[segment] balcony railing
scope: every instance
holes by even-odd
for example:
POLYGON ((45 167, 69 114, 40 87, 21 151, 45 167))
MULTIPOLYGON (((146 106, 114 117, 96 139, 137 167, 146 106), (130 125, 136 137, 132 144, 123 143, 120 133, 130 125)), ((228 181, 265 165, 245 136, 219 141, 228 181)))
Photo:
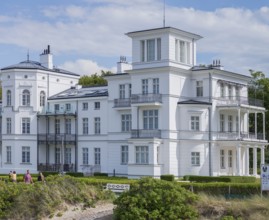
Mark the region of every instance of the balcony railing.
POLYGON ((238 96, 226 96, 224 97, 215 98, 213 99, 217 100, 217 106, 230 105, 239 105, 241 104, 255 106, 260 107, 264 107, 264 101, 262 100, 246 97, 238 96))
POLYGON ((62 109, 56 110, 44 109, 37 114, 39 115, 76 115, 76 111, 73 109, 62 109))
POLYGON ((75 172, 75 168, 74 164, 53 164, 45 163, 42 163, 38 164, 38 171, 42 171, 42 172, 46 171, 61 172, 61 171, 68 172, 75 172))
POLYGON ((161 138, 161 130, 141 130, 135 129, 137 130, 131 130, 131 138, 161 138))
POLYGON ((143 103, 162 103, 162 95, 160 94, 136 94, 131 96, 131 102, 132 104, 143 103))
POLYGON ((38 134, 38 139, 39 143, 43 143, 47 141, 48 142, 59 143, 63 142, 64 143, 75 143, 76 139, 76 134, 38 134))
POLYGON ((131 105, 131 99, 129 98, 125 98, 127 99, 115 99, 114 102, 114 107, 130 107, 131 105))

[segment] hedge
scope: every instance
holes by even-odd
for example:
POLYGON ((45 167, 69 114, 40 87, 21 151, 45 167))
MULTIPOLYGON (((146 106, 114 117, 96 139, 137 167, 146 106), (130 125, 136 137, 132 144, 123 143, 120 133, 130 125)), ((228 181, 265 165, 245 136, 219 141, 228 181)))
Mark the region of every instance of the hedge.
POLYGON ((222 182, 239 183, 254 183, 256 182, 256 178, 255 177, 241 176, 220 176, 216 177, 208 176, 198 176, 186 175, 185 177, 184 175, 184 180, 188 180, 192 182, 222 182))
POLYGON ((170 181, 174 181, 175 177, 173 176, 175 175, 169 174, 165 175, 161 175, 160 178, 162 180, 170 181))

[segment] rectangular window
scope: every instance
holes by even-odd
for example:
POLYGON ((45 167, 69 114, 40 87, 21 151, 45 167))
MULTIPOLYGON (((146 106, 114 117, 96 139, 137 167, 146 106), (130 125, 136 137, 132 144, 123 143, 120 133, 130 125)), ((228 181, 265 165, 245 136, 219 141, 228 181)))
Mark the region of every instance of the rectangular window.
POLYGON ((191 162, 192 166, 200 166, 200 152, 191 152, 191 162))
POLYGON ((11 157, 12 159, 11 154, 11 146, 6 146, 6 163, 11 163, 12 162, 11 157))
POLYGON ((199 97, 203 97, 203 81, 196 81, 196 96, 199 97))
POLYGON ((148 164, 149 162, 149 157, 148 146, 137 146, 135 147, 136 155, 136 164, 148 164))
POLYGON ((232 86, 230 84, 228 87, 228 95, 230 100, 232 100, 233 96, 232 95, 232 86))
POLYGON ((148 63, 150 61, 154 61, 155 59, 155 39, 151 39, 146 41, 147 43, 147 59, 148 63))
POLYGON ((30 118, 22 118, 22 134, 30 134, 30 118))
POLYGON ((22 163, 30 163, 30 147, 22 147, 22 163))
POLYGON ((142 79, 142 94, 148 94, 148 79, 142 79))
POLYGON ((225 96, 225 87, 224 83, 221 83, 220 86, 220 97, 224 98, 225 96))
POLYGON ((229 150, 228 153, 228 164, 229 168, 232 168, 233 166, 233 157, 232 150, 229 150))
POLYGON ((144 110, 143 113, 143 129, 148 130, 153 130, 158 129, 158 110, 144 110))
POLYGON ((82 110, 88 110, 88 103, 82 103, 82 110))
POLYGON ((67 119, 69 118, 65 119, 65 133, 67 134, 71 134, 71 119, 67 119))
POLYGON ((141 55, 140 53, 141 58, 141 62, 145 62, 145 42, 146 41, 142 40, 140 42, 140 47, 141 55))
POLYGON ((190 44, 191 43, 187 42, 177 39, 175 39, 175 60, 182 63, 189 64, 190 64, 190 44))
POLYGON ((7 128, 6 132, 7 134, 11 134, 11 118, 6 118, 6 130, 7 128))
POLYGON ((233 130, 233 119, 232 115, 229 115, 228 118, 228 132, 232 132, 233 130))
POLYGON ((131 114, 124 114, 122 115, 121 116, 121 131, 123 132, 127 132, 131 131, 131 114))
POLYGON ((128 146, 126 145, 122 146, 121 147, 121 164, 128 164, 128 146))
POLYGON ((186 63, 186 55, 185 46, 185 42, 184 41, 180 41, 179 44, 180 50, 180 54, 178 55, 180 55, 179 59, 181 63, 186 63))
POLYGON ((133 85, 129 84, 129 99, 131 97, 132 93, 132 86, 133 85))
POLYGON ((240 98, 240 90, 238 86, 235 87, 236 100, 239 100, 240 98))
POLYGON ((82 123, 83 129, 82 133, 85 135, 86 134, 88 134, 88 118, 82 118, 82 123))
POLYGON ((55 134, 60 134, 60 119, 55 119, 55 134))
POLYGON ((125 97, 125 86, 126 85, 123 84, 119 85, 119 97, 120 99, 124 99, 125 97))
POLYGON ((191 116, 191 130, 195 131, 199 131, 200 130, 199 125, 199 116, 191 116))
POLYGON ((224 150, 220 150, 220 167, 221 169, 225 169, 225 151, 224 150))
POLYGON ((68 103, 66 105, 66 111, 69 112, 71 111, 71 105, 72 104, 68 103))
POLYGON ((100 108, 100 102, 94 102, 94 108, 95 110, 99 110, 100 108))
POLYGON ((224 132, 225 130, 225 119, 223 114, 220 114, 220 132, 224 132))
POLYGON ((157 38, 157 60, 161 60, 161 38, 157 38))
POLYGON ((100 134, 101 132, 101 126, 100 117, 95 117, 94 120, 94 128, 95 134, 100 134))
POLYGON ((88 161, 89 163, 88 158, 88 148, 82 148, 82 161, 83 165, 88 165, 88 161))
POLYGON ((61 162, 61 149, 58 147, 56 147, 55 150, 55 164, 60 164, 61 162))
POLYGON ((71 148, 65 148, 65 154, 64 163, 67 164, 71 164, 71 148))
POLYGON ((237 115, 236 117, 236 132, 240 131, 239 130, 239 119, 237 115))
POLYGON ((101 152, 100 148, 94 148, 94 157, 95 165, 100 165, 101 163, 100 162, 101 156, 101 152))
POLYGON ((159 78, 154 78, 153 81, 153 94, 159 94, 159 78))
POLYGON ((55 104, 54 107, 55 112, 57 112, 61 109, 60 108, 59 104, 55 104))

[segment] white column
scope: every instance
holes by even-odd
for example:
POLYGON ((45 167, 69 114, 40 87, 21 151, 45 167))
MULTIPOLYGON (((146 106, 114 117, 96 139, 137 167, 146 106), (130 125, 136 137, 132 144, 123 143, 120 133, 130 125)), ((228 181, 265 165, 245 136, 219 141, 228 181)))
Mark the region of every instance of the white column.
POLYGON ((264 146, 262 146, 261 149, 261 164, 264 164, 265 162, 265 157, 264 146))
POLYGON ((249 109, 247 112, 247 130, 248 140, 249 138, 249 109))
POLYGON ((263 111, 262 115, 263 113, 263 140, 265 140, 265 113, 263 111))
POLYGON ((245 151, 245 165, 246 167, 245 171, 245 175, 249 176, 249 146, 246 146, 245 151))
POLYGON ((256 176, 257 174, 257 150, 256 145, 253 149, 253 175, 256 176))
POLYGON ((236 175, 240 176, 241 174, 241 168, 242 170, 241 161, 241 147, 238 143, 237 148, 236 162, 237 168, 236 175))
POLYGON ((255 112, 255 138, 257 138, 257 112, 255 112))
POLYGON ((240 108, 238 108, 238 137, 240 140, 241 128, 241 123, 240 112, 240 108))

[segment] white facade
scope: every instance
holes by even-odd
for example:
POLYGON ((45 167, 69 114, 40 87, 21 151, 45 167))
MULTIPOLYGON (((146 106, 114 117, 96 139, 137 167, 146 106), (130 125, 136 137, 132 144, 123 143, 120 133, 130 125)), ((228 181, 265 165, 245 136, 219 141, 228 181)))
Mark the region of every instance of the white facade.
POLYGON ((60 171, 77 171, 86 173, 101 172, 131 177, 148 176, 158 177, 163 174, 172 174, 176 176, 193 175, 215 176, 222 175, 257 175, 257 150, 261 151, 261 162, 264 163, 264 148, 267 143, 265 139, 265 110, 262 101, 248 98, 247 88, 250 77, 223 70, 218 62, 206 67, 196 66, 196 42, 201 36, 173 28, 161 28, 127 33, 132 39, 132 66, 128 65, 122 57, 117 74, 106 77, 108 86, 83 88, 76 86, 78 75, 51 69, 53 64, 49 46, 41 56, 40 68, 33 68, 34 62, 3 68, 1 74, 3 88, 1 165, 0 172, 8 173, 10 169, 23 173, 27 168, 35 172, 41 170, 60 171), (254 132, 249 132, 249 117, 254 114, 255 122, 254 132), (257 115, 262 115, 263 119, 262 132, 258 134, 257 115), (254 163, 252 173, 249 165, 250 148, 253 153, 254 163), (45 92, 45 104, 41 105, 41 92, 45 92), (29 89, 30 103, 26 103, 28 95, 23 93, 29 89))

